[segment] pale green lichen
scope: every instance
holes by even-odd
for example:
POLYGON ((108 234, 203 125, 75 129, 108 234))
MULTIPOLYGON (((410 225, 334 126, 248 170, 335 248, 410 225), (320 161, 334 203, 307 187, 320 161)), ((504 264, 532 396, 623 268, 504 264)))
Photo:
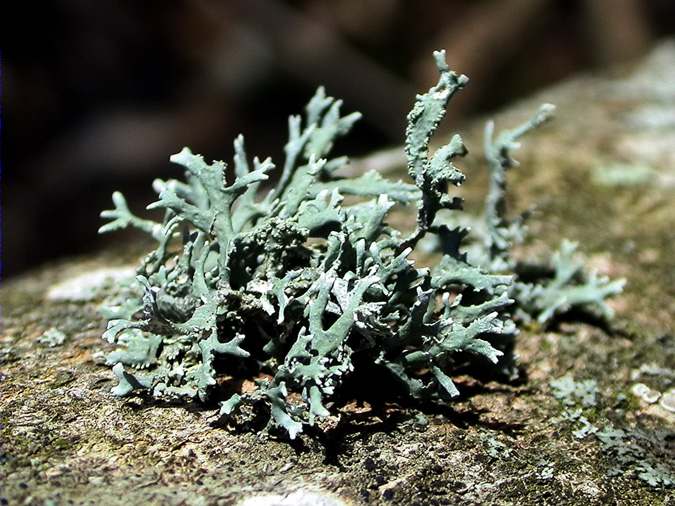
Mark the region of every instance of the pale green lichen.
POLYGON ((609 187, 632 186, 639 186, 653 183, 659 179, 657 171, 648 165, 636 165, 617 163, 604 165, 595 167, 592 172, 592 181, 596 184, 609 187))
POLYGON ((608 471, 609 476, 632 475, 653 487, 672 487, 675 483, 675 470, 670 457, 672 450, 671 446, 672 432, 667 430, 648 430, 638 427, 617 428, 611 423, 604 423, 602 429, 598 421, 592 422, 588 419, 599 403, 599 395, 597 383, 594 379, 575 380, 569 375, 549 381, 553 395, 565 408, 562 414, 562 419, 571 422, 575 428, 571 433, 576 439, 584 439, 592 435, 597 440, 610 465, 608 471))
POLYGON ((599 441, 603 450, 613 463, 609 470, 609 475, 618 475, 631 474, 653 487, 671 487, 675 485, 675 467, 673 467, 671 442, 672 434, 666 431, 647 431, 639 429, 630 429, 626 430, 614 428, 611 425, 594 434, 599 441))
POLYGON ((564 405, 569 407, 578 404, 586 408, 595 406, 597 402, 598 391, 597 382, 591 379, 576 381, 569 374, 560 378, 554 379, 549 382, 553 395, 557 399, 564 405))
POLYGON ((65 333, 58 329, 53 327, 46 331, 37 338, 37 341, 39 344, 47 346, 51 348, 61 346, 65 341, 67 337, 65 333))
POLYGON ((609 319, 613 318, 613 310, 605 303, 605 299, 621 292, 625 283, 623 279, 611 280, 594 272, 586 272, 583 264, 576 256, 577 244, 566 239, 562 240, 559 250, 554 253, 548 265, 541 265, 519 262, 512 253, 513 247, 525 240, 527 229, 525 224, 529 211, 512 218, 507 217, 506 193, 507 187, 506 172, 519 164, 512 157, 512 152, 520 147, 519 139, 525 134, 549 121, 555 109, 552 104, 543 104, 530 119, 513 129, 502 131, 495 138, 493 121, 486 124, 484 139, 485 156, 490 176, 490 183, 485 205, 485 227, 478 227, 478 238, 482 235, 483 245, 471 259, 493 273, 506 272, 516 274, 508 293, 516 302, 519 310, 516 315, 526 320, 534 316, 539 323, 545 324, 558 314, 577 308, 593 312, 602 318, 609 319))
MULTIPOLYGON (((204 401, 224 392, 218 379, 230 376, 255 379, 255 388, 236 392, 221 404, 221 415, 244 422, 267 419, 267 427, 281 427, 293 438, 306 427, 330 416, 347 377, 383 377, 417 401, 443 403, 460 394, 451 376, 463 364, 495 364, 509 351, 515 328, 507 309, 524 290, 514 290, 507 252, 514 226, 504 220, 500 203, 489 204, 490 242, 487 249, 492 260, 482 268, 468 261, 460 246, 467 231, 444 223, 440 211, 460 209, 461 199, 447 195, 448 184, 459 186, 465 177, 453 162, 467 152, 459 135, 430 154, 428 146, 452 96, 464 86, 468 79, 449 70, 442 51, 436 53, 440 82, 415 100, 406 131, 406 151, 412 184, 385 180, 374 171, 352 179, 338 176, 348 160, 330 155, 334 142, 349 131, 359 114, 340 115, 341 103, 319 90, 307 105, 304 117, 291 116, 283 166, 275 187, 261 187, 275 167, 270 159, 248 161, 241 135, 234 142, 234 181, 227 183, 225 162, 209 163, 186 148, 170 159, 186 169, 186 181, 155 181, 159 199, 147 208, 164 210, 162 223, 133 216, 121 194, 113 194, 114 209, 101 214, 112 221, 100 228, 103 233, 132 225, 152 236, 158 244, 137 269, 143 296, 108 311, 109 324, 103 338, 123 347, 107 356, 119 383, 112 391, 119 396, 139 389, 159 398, 197 398, 204 401), (386 217, 393 206, 417 202, 417 227, 407 236, 387 224, 386 217), (435 236, 440 260, 432 269, 416 267, 410 256, 424 236, 435 236)), ((599 291, 583 288, 583 296, 559 295, 581 281, 562 266, 563 274, 523 295, 523 310, 548 316, 576 302, 596 301, 599 291)), ((531 125, 498 137, 489 147, 488 159, 498 172, 511 163, 508 153, 519 136, 542 122, 535 118, 531 125)), ((496 201, 506 185, 490 191, 496 201)))

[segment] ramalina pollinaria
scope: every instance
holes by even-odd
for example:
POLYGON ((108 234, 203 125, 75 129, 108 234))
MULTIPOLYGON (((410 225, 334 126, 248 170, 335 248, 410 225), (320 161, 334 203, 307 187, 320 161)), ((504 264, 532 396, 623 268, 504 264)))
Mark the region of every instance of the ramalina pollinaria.
POLYGON ((158 247, 142 260, 137 278, 144 294, 139 300, 107 311, 110 322, 103 338, 122 347, 107 357, 120 383, 112 391, 120 397, 141 389, 160 399, 222 397, 221 415, 243 421, 264 418, 268 428, 281 427, 293 438, 306 427, 330 416, 345 381, 354 374, 389 382, 414 400, 444 403, 459 393, 452 379, 453 372, 470 362, 482 367, 505 360, 516 330, 514 320, 529 315, 543 322, 576 304, 609 312, 602 299, 620 290, 623 283, 589 276, 572 260, 573 246, 566 242, 554 258, 550 277, 528 284, 520 280, 509 248, 523 234, 522 220, 510 221, 505 217, 505 173, 514 163, 510 156, 520 136, 548 119, 553 107, 545 104, 528 123, 493 138, 491 123, 486 130, 486 156, 491 177, 482 237, 474 238, 475 260, 459 248, 468 230, 448 224, 461 207, 461 199, 448 195, 448 186, 459 186, 466 177, 453 163, 467 152, 459 134, 431 153, 429 142, 445 112, 449 99, 469 81, 449 70, 443 52, 434 53, 440 81, 426 93, 417 97, 408 118, 405 147, 409 174, 415 184, 390 181, 371 171, 353 179, 339 176, 348 159, 330 156, 333 145, 361 116, 357 113, 341 116, 341 101, 327 96, 320 87, 307 105, 304 117, 290 116, 284 163, 273 187, 262 186, 276 168, 271 160, 248 159, 241 135, 234 142, 234 181, 226 182, 226 163, 217 161, 210 164, 186 148, 169 159, 187 169, 185 180, 155 181, 159 199, 147 207, 164 212, 162 223, 133 216, 120 192, 113 195, 114 209, 101 213, 111 221, 100 229, 101 233, 132 226, 152 235, 158 247), (385 223, 393 206, 413 203, 417 206, 417 227, 408 234, 385 223), (423 238, 441 258, 433 268, 418 268, 409 257, 423 238), (256 387, 224 397, 230 377, 254 379, 256 387))

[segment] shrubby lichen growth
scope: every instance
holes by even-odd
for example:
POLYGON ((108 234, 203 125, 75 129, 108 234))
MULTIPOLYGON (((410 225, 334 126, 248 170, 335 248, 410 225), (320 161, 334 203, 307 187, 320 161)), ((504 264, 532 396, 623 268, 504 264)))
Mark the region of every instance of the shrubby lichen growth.
POLYGON ((552 109, 546 105, 531 121, 492 140, 492 127, 488 128, 485 151, 493 179, 486 207, 486 230, 475 263, 459 248, 467 232, 439 212, 460 210, 461 199, 447 195, 448 186, 459 186, 466 178, 453 162, 467 152, 458 134, 432 153, 428 146, 452 96, 469 80, 447 69, 443 52, 436 52, 440 81, 415 101, 405 134, 408 171, 415 184, 385 180, 374 171, 355 178, 340 178, 339 171, 349 160, 330 156, 334 142, 348 132, 360 114, 341 115, 341 103, 319 89, 307 105, 304 117, 291 116, 283 166, 275 186, 259 197, 274 166, 270 159, 248 161, 241 135, 234 142, 234 181, 227 182, 225 162, 208 163, 186 148, 170 159, 186 169, 186 181, 155 181, 159 199, 147 207, 164 211, 162 223, 134 217, 121 194, 113 194, 114 209, 101 214, 110 220, 100 232, 132 226, 150 234, 159 244, 139 265, 137 279, 143 290, 142 298, 108 310, 109 326, 103 338, 122 347, 107 357, 120 383, 113 390, 117 396, 144 389, 159 398, 198 398, 202 401, 224 395, 220 378, 239 377, 255 378, 256 388, 240 390, 222 401, 221 414, 245 421, 265 417, 269 425, 284 428, 291 437, 328 416, 348 376, 385 378, 415 400, 442 403, 459 394, 452 373, 465 363, 496 364, 508 349, 516 328, 513 319, 529 313, 544 323, 556 313, 578 304, 604 309, 603 298, 621 288, 619 284, 586 276, 572 260, 568 243, 555 258, 551 279, 528 280, 517 272, 509 248, 523 232, 520 220, 509 221, 504 214, 505 171, 514 163, 509 154, 519 137, 547 119, 552 109), (385 218, 393 205, 417 203, 417 226, 409 235, 388 225, 385 218), (418 268, 411 259, 412 251, 427 237, 435 237, 434 248, 441 258, 433 268, 418 268))

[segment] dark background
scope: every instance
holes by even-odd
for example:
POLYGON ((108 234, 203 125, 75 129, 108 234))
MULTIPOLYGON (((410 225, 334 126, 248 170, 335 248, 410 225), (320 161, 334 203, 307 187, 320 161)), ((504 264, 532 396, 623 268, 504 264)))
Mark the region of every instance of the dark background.
POLYGON ((345 111, 360 110, 365 116, 339 150, 357 155, 402 142, 405 117, 417 90, 425 90, 436 80, 431 50, 446 47, 450 67, 471 77, 470 86, 453 102, 450 121, 488 111, 580 71, 628 62, 646 52, 657 40, 675 33, 675 2, 671 0, 423 0, 360 0, 108 1, 66 0, 47 2, 15 2, 2 8, 2 145, 3 277, 11 276, 46 261, 67 255, 86 253, 128 236, 97 236, 99 210, 109 207, 112 190, 121 189, 137 213, 155 197, 149 184, 156 177, 178 177, 180 170, 168 163, 168 156, 187 144, 208 158, 231 160, 231 141, 239 132, 245 133, 249 155, 271 156, 280 163, 288 114, 299 112, 318 84, 324 84, 328 92, 345 100, 345 111))

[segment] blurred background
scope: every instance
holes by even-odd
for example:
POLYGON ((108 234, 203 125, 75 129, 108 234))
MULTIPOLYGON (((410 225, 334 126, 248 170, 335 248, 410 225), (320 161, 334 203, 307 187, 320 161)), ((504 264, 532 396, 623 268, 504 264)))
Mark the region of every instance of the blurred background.
POLYGON ((250 155, 268 156, 281 163, 288 115, 300 111, 318 84, 324 84, 329 94, 345 99, 344 111, 360 110, 366 116, 338 149, 355 156, 402 143, 405 117, 418 90, 425 90, 436 80, 431 50, 446 47, 451 68, 470 76, 471 83, 453 104, 449 116, 452 123, 490 111, 576 73, 616 65, 638 58, 660 39, 675 33, 675 0, 350 0, 110 1, 63 0, 39 2, 15 2, 3 8, 2 25, 2 232, 3 278, 10 277, 49 260, 99 249, 130 236, 97 236, 100 210, 110 207, 112 190, 122 190, 137 213, 155 198, 149 183, 156 177, 178 177, 181 171, 167 159, 186 144, 209 159, 231 160, 233 137, 243 132, 250 155), (11 30, 21 29, 23 35, 8 41, 11 30))

